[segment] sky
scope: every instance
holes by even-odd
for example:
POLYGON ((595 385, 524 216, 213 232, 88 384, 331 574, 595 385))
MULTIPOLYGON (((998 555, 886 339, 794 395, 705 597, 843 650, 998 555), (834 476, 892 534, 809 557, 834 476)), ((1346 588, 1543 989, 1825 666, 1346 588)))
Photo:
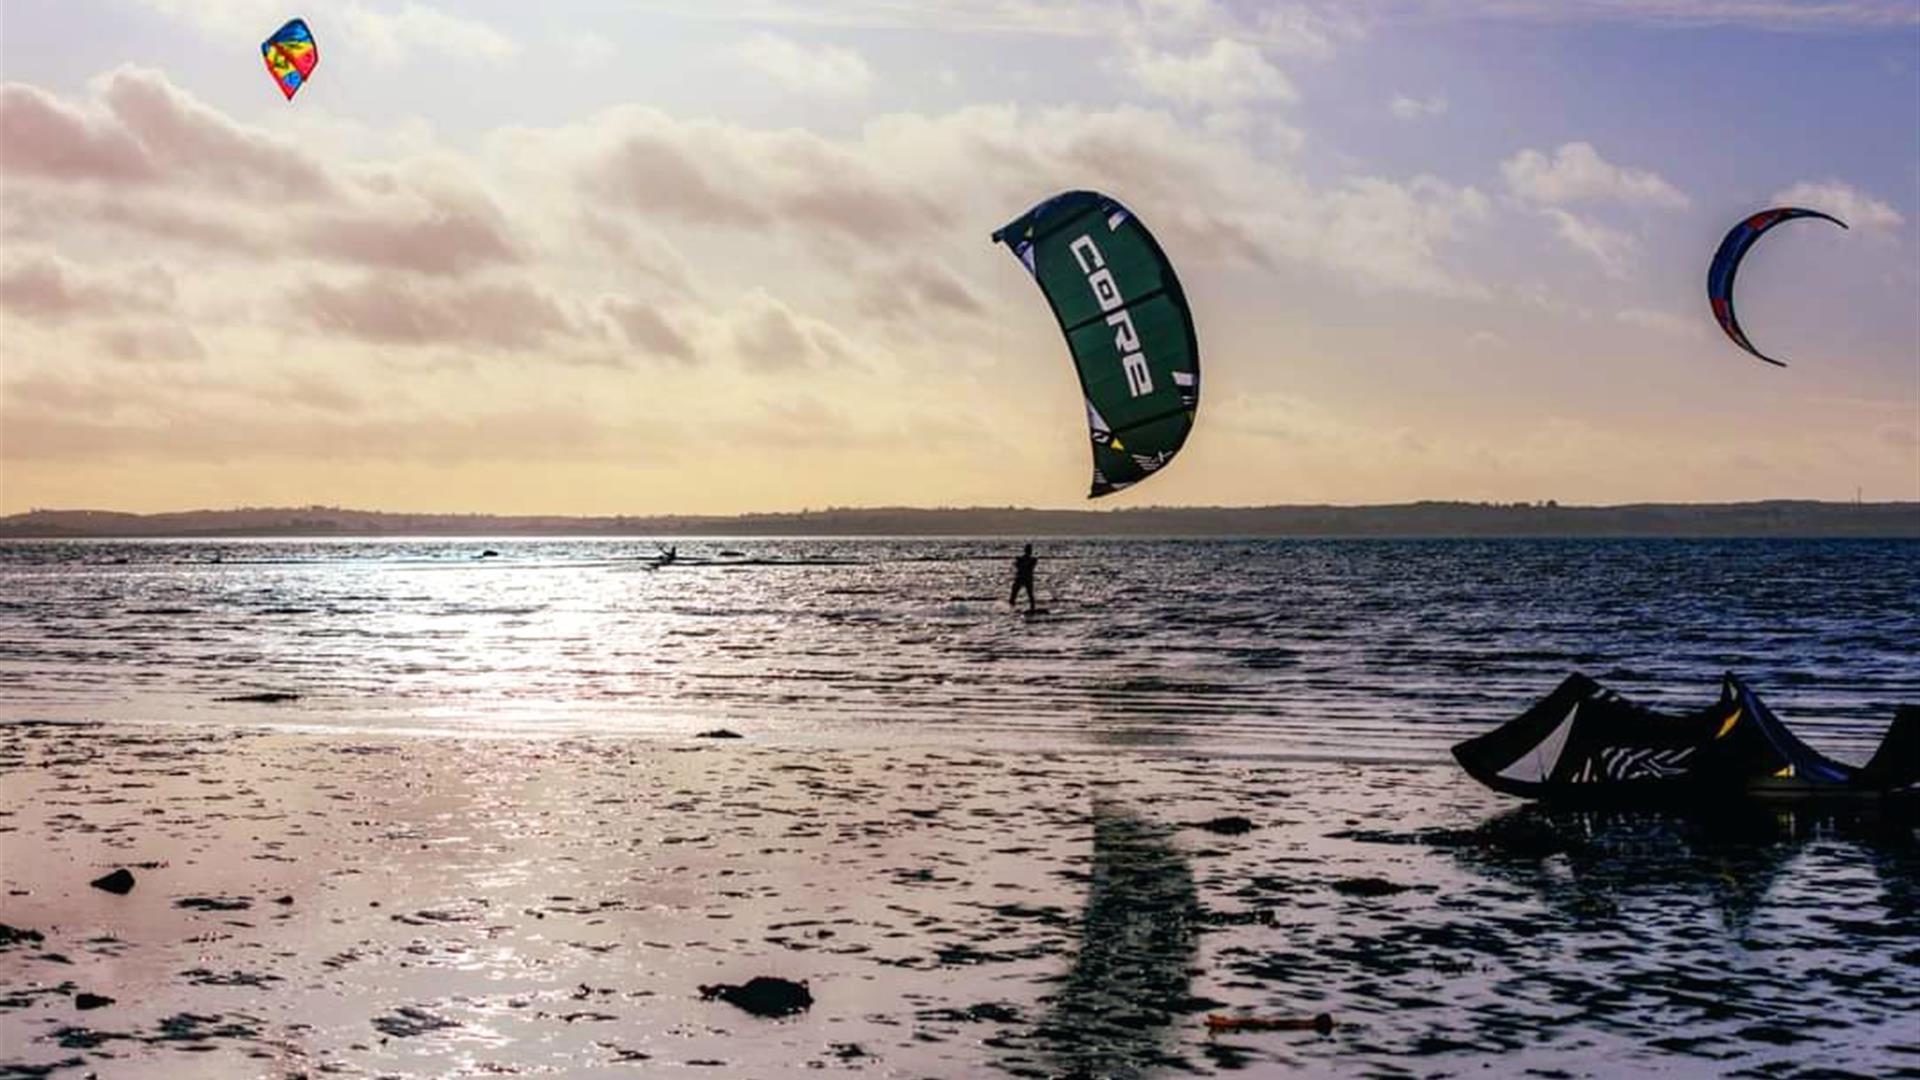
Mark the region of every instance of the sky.
POLYGON ((727 513, 849 506, 1084 506, 1090 468, 1083 406, 1063 341, 1031 279, 989 233, 1055 191, 1090 187, 1116 196, 1150 226, 1177 266, 1197 319, 1203 381, 1197 427, 1176 463, 1096 507, 1480 500, 1596 503, 1811 498, 1920 499, 1920 14, 1914 0, 921 0, 311 0, 2 0, 0 46, 0 512, 321 504, 404 511, 598 514, 727 513), (1833 212, 1852 228, 1801 220, 1770 233, 1742 266, 1737 298, 1748 335, 1791 367, 1763 366, 1720 336, 1703 295, 1706 263, 1726 229, 1756 209, 1785 202, 1833 212), (308 18, 322 54, 314 79, 288 103, 261 65, 259 41, 291 15, 308 18))

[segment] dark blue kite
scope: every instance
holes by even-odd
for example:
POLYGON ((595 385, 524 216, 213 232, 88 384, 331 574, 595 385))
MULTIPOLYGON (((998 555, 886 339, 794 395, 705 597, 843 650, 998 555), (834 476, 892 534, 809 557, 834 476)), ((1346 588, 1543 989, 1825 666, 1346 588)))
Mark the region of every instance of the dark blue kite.
POLYGON ((1784 221, 1806 217, 1821 218, 1847 229, 1845 223, 1830 215, 1817 211, 1791 207, 1781 207, 1758 212, 1740 222, 1724 238, 1711 262, 1708 278, 1708 294, 1714 315, 1724 332, 1739 346, 1761 360, 1783 367, 1788 365, 1763 354, 1752 344, 1738 323, 1733 306, 1732 291, 1738 266, 1747 252, 1765 232, 1784 221))

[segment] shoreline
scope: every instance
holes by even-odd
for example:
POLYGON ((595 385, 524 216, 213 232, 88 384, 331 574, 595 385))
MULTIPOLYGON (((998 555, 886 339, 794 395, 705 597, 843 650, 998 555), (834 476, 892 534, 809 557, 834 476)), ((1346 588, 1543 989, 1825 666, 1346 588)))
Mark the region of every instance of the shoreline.
POLYGON ((58 1065, 53 1075, 111 1074, 236 1076, 539 1073, 616 1077, 640 1068, 749 1077, 857 1069, 868 1075, 1050 1075, 1078 1068, 1124 1075, 1447 1072, 1501 1067, 1612 1070, 1757 1067, 1799 1054, 1773 1031, 1811 1023, 1841 1042, 1822 1045, 1823 1060, 1880 1068, 1920 1058, 1905 1031, 1897 933, 1919 916, 1887 906, 1920 890, 1913 845, 1823 825, 1723 840, 1640 819, 1557 822, 1476 786, 1451 766, 1260 762, 1104 748, 1080 752, 806 747, 630 738, 474 739, 195 728, 0 724, 0 923, 42 936, 0 947, 0 1073, 58 1065), (813 1008, 775 1021, 700 998, 698 987, 758 976, 807 980, 813 1008), (1332 1032, 1207 1033, 1207 1014, 1310 1017, 1324 1011, 1341 1025, 1332 1032), (115 867, 132 867, 136 889, 116 897, 86 884, 115 867), (1724 998, 1721 1015, 1690 1013, 1702 977, 1724 998), (1789 869, 1810 857, 1832 865, 1813 882, 1789 869), (1662 1043, 1683 1010, 1686 1045, 1662 1043), (80 992, 116 1000, 82 1012, 80 992))
POLYGON ((1105 758, 1138 757, 1157 760, 1276 765, 1458 768, 1448 751, 1396 755, 1281 748, 1281 739, 1269 748, 1225 748, 1143 734, 1130 741, 1096 733, 1050 740, 1008 731, 961 727, 932 738, 926 726, 905 724, 881 728, 849 728, 826 732, 757 726, 723 718, 670 726, 616 730, 603 726, 557 727, 539 722, 465 727, 262 719, 243 720, 219 716, 148 719, 20 716, 0 718, 0 733, 10 728, 56 728, 79 733, 142 733, 154 736, 231 733, 241 735, 339 740, 346 739, 445 742, 482 742, 601 745, 628 744, 668 751, 699 749, 712 738, 701 729, 725 729, 733 734, 714 741, 756 751, 804 753, 852 753, 881 750, 914 753, 962 752, 989 758, 1070 757, 1105 758), (1005 744, 981 745, 981 738, 990 735, 1011 737, 1005 744))

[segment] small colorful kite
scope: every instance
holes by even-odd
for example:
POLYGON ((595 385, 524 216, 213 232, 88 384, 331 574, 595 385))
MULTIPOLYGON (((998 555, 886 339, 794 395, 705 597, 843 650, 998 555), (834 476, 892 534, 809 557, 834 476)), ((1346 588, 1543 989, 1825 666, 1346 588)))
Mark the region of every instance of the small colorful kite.
POLYGON ((281 89, 286 99, 290 100, 311 75, 317 65, 319 57, 316 44, 304 19, 296 18, 286 23, 262 44, 261 49, 267 68, 281 89))

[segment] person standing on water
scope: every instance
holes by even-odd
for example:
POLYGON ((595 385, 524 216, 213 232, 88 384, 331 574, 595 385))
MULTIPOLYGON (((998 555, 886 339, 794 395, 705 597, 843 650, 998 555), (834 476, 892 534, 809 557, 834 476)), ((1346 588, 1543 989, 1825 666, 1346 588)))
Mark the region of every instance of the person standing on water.
POLYGON ((1020 592, 1024 589, 1027 595, 1029 613, 1036 610, 1034 587, 1034 574, 1037 563, 1031 544, 1026 544, 1023 553, 1014 560, 1014 579, 1009 597, 1009 607, 1015 606, 1020 592))

